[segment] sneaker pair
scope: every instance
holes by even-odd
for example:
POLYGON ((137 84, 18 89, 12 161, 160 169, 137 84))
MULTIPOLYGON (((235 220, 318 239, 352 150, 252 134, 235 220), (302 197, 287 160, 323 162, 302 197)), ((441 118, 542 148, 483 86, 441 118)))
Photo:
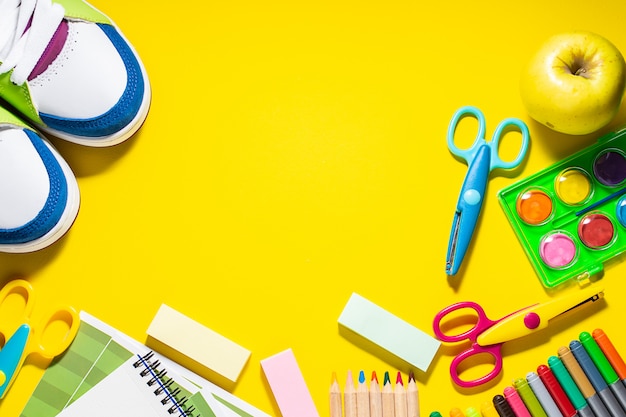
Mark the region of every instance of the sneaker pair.
POLYGON ((86 146, 101 147, 119 144, 136 132, 147 116, 151 96, 149 82, 144 68, 134 49, 110 19, 84 0, 0 0, 0 252, 20 253, 36 251, 52 244, 68 231, 78 214, 80 199, 77 181, 69 166, 46 138, 45 134, 86 146))

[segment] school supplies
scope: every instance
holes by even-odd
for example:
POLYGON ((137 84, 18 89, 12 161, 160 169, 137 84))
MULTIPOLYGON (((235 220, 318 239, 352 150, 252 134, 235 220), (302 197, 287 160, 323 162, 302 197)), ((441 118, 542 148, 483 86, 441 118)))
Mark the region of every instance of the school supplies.
POLYGON ((397 373, 395 386, 391 381, 389 372, 385 372, 382 389, 375 372, 373 372, 369 386, 366 382, 364 371, 360 371, 358 377, 356 385, 353 379, 352 371, 348 370, 345 387, 342 394, 335 372, 333 372, 329 394, 330 404, 330 417, 419 417, 419 395, 416 381, 413 372, 410 373, 405 386, 401 372, 397 373), (342 396, 343 398, 343 414, 342 411, 342 396))
POLYGON ((500 319, 495 321, 488 318, 483 308, 475 302, 461 302, 450 305, 436 314, 433 324, 434 333, 439 340, 447 342, 471 341, 471 346, 456 356, 452 361, 450 367, 450 372, 453 382, 462 387, 473 387, 478 386, 491 380, 499 374, 502 368, 502 360, 501 347, 503 343, 534 333, 547 327, 550 320, 599 300, 603 295, 603 289, 596 286, 590 286, 583 289, 577 290, 565 296, 543 303, 534 304, 511 313, 500 319), (483 354, 487 354, 493 357, 494 363, 493 369, 483 376, 472 380, 462 379, 459 374, 462 362, 469 358, 483 354), (459 311, 474 312, 476 322, 473 327, 459 334, 446 334, 443 329, 442 323, 447 323, 450 318, 457 317, 459 311))
POLYGON ((51 312, 39 325, 34 325, 31 320, 35 300, 33 287, 28 281, 17 279, 7 283, 0 291, 0 341, 6 342, 0 351, 0 398, 4 397, 10 387, 17 376, 26 358, 32 353, 36 353, 46 359, 52 359, 66 350, 74 338, 79 328, 80 320, 77 312, 71 307, 67 307, 51 312))
POLYGON ((604 270, 605 264, 626 249, 626 156, 626 129, 603 136, 594 144, 547 168, 500 191, 498 197, 505 214, 544 287, 552 288, 573 279, 583 283, 604 270))
MULTIPOLYGON (((593 375, 596 371, 581 362, 592 362, 591 358, 585 358, 584 353, 592 357, 598 353, 590 353, 596 348, 592 346, 588 347, 593 334, 604 340, 602 344, 611 342, 601 329, 595 329, 592 334, 581 332, 578 340, 572 340, 569 344, 577 354, 572 353, 570 349, 564 346, 558 349, 558 357, 553 355, 548 358, 548 365, 540 364, 535 371, 528 372, 526 378, 518 378, 514 380, 514 387, 508 386, 504 388, 504 395, 498 394, 493 397, 491 402, 484 402, 481 407, 482 417, 537 417, 542 416, 565 417, 617 417, 626 411, 621 404, 603 396, 598 395, 589 380, 598 377, 593 375), (539 396, 542 400, 538 401, 539 396)), ((454 407, 450 410, 450 415, 461 413, 458 408, 454 407)), ((440 412, 432 412, 430 417, 441 416, 440 412)), ((611 373, 617 369, 606 370, 600 373, 611 373)), ((620 356, 615 349, 613 354, 620 356)))
MULTIPOLYGON (((83 311, 80 315, 80 327, 76 338, 64 355, 60 356, 47 369, 21 414, 21 417, 55 417, 62 412, 73 413, 72 408, 79 399, 88 394, 93 397, 110 399, 117 397, 122 386, 114 382, 119 378, 130 378, 127 370, 119 369, 132 361, 135 355, 145 355, 150 352, 149 348, 83 311)), ((269 415, 187 369, 165 357, 155 353, 153 358, 162 364, 158 367, 167 371, 162 376, 166 382, 172 376, 172 382, 167 384, 177 401, 183 402, 187 410, 193 409, 193 417, 265 417, 269 415)), ((123 412, 110 414, 120 417, 135 416, 131 411, 135 404, 154 400, 154 394, 150 391, 144 398, 128 398, 123 402, 128 406, 123 412)))
POLYGON ((162 365, 160 361, 151 352, 145 355, 135 355, 115 370, 98 384, 79 398, 71 405, 59 413, 57 417, 82 417, 86 416, 95 417, 124 416, 145 417, 159 417, 176 416, 201 417, 194 405, 189 404, 186 396, 179 396, 182 389, 173 383, 180 383, 182 378, 175 379, 162 365))
POLYGON ((339 324, 381 347, 387 351, 421 370, 426 371, 433 359, 441 343, 431 336, 401 319, 361 296, 353 292, 338 320, 339 324))
POLYGON ((451 120, 448 128, 447 139, 448 148, 452 154, 468 162, 468 171, 461 189, 454 216, 446 258, 446 274, 455 275, 459 269, 469 246, 479 217, 484 199, 488 178, 491 171, 495 169, 513 169, 521 163, 527 152, 530 136, 527 126, 519 119, 508 118, 500 122, 495 131, 490 142, 486 142, 485 137, 486 124, 484 115, 477 107, 465 106, 456 111, 451 120), (455 133, 460 121, 466 117, 472 117, 478 120, 478 130, 472 146, 467 149, 460 149, 455 143, 455 133), (522 139, 520 150, 516 158, 510 162, 502 160, 499 155, 499 143, 506 133, 514 129, 521 133, 522 139))
POLYGON ((292 349, 287 349, 268 358, 261 360, 261 365, 272 392, 281 412, 282 417, 320 417, 299 367, 292 349))
POLYGON ((579 337, 580 342, 598 370, 606 384, 609 386, 611 391, 620 405, 622 409, 626 410, 626 387, 621 381, 618 375, 594 338, 587 332, 582 332, 579 337))

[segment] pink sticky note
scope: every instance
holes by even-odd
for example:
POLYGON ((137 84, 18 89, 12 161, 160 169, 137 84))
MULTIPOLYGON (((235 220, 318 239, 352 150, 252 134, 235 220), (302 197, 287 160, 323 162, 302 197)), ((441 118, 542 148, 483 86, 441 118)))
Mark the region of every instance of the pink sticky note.
POLYGON ((286 350, 268 358, 261 360, 261 365, 279 408, 283 417, 319 417, 318 413, 300 370, 294 355, 291 349, 286 350))

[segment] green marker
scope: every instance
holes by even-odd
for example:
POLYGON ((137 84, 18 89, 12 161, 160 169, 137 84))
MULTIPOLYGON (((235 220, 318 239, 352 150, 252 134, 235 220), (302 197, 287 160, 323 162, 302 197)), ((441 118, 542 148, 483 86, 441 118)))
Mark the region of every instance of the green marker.
POLYGON ((626 386, 622 384, 618 375, 595 340, 589 332, 581 332, 579 338, 581 343, 598 369, 600 373, 622 407, 622 408, 626 410, 626 386))
POLYGON ((547 417, 547 415, 526 379, 522 378, 519 378, 513 381, 514 388, 517 390, 522 400, 526 406, 532 417, 547 417))
POLYGON ((466 417, 481 417, 481 415, 477 409, 471 406, 466 409, 465 414, 466 417))
POLYGON ((578 387, 566 368, 561 359, 556 356, 552 356, 548 358, 548 364, 559 383, 577 411, 580 417, 595 417, 595 415, 578 387))
POLYGON ((434 411, 430 413, 429 417, 442 417, 442 416, 439 411, 434 411))

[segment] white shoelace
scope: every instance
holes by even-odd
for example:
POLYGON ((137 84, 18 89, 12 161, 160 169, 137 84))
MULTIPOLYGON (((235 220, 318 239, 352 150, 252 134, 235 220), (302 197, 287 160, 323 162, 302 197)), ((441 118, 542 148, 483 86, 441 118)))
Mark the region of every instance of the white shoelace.
POLYGON ((11 81, 19 86, 25 82, 48 45, 64 16, 64 9, 61 5, 54 3, 50 0, 0 0, 0 75, 13 70, 11 81))

